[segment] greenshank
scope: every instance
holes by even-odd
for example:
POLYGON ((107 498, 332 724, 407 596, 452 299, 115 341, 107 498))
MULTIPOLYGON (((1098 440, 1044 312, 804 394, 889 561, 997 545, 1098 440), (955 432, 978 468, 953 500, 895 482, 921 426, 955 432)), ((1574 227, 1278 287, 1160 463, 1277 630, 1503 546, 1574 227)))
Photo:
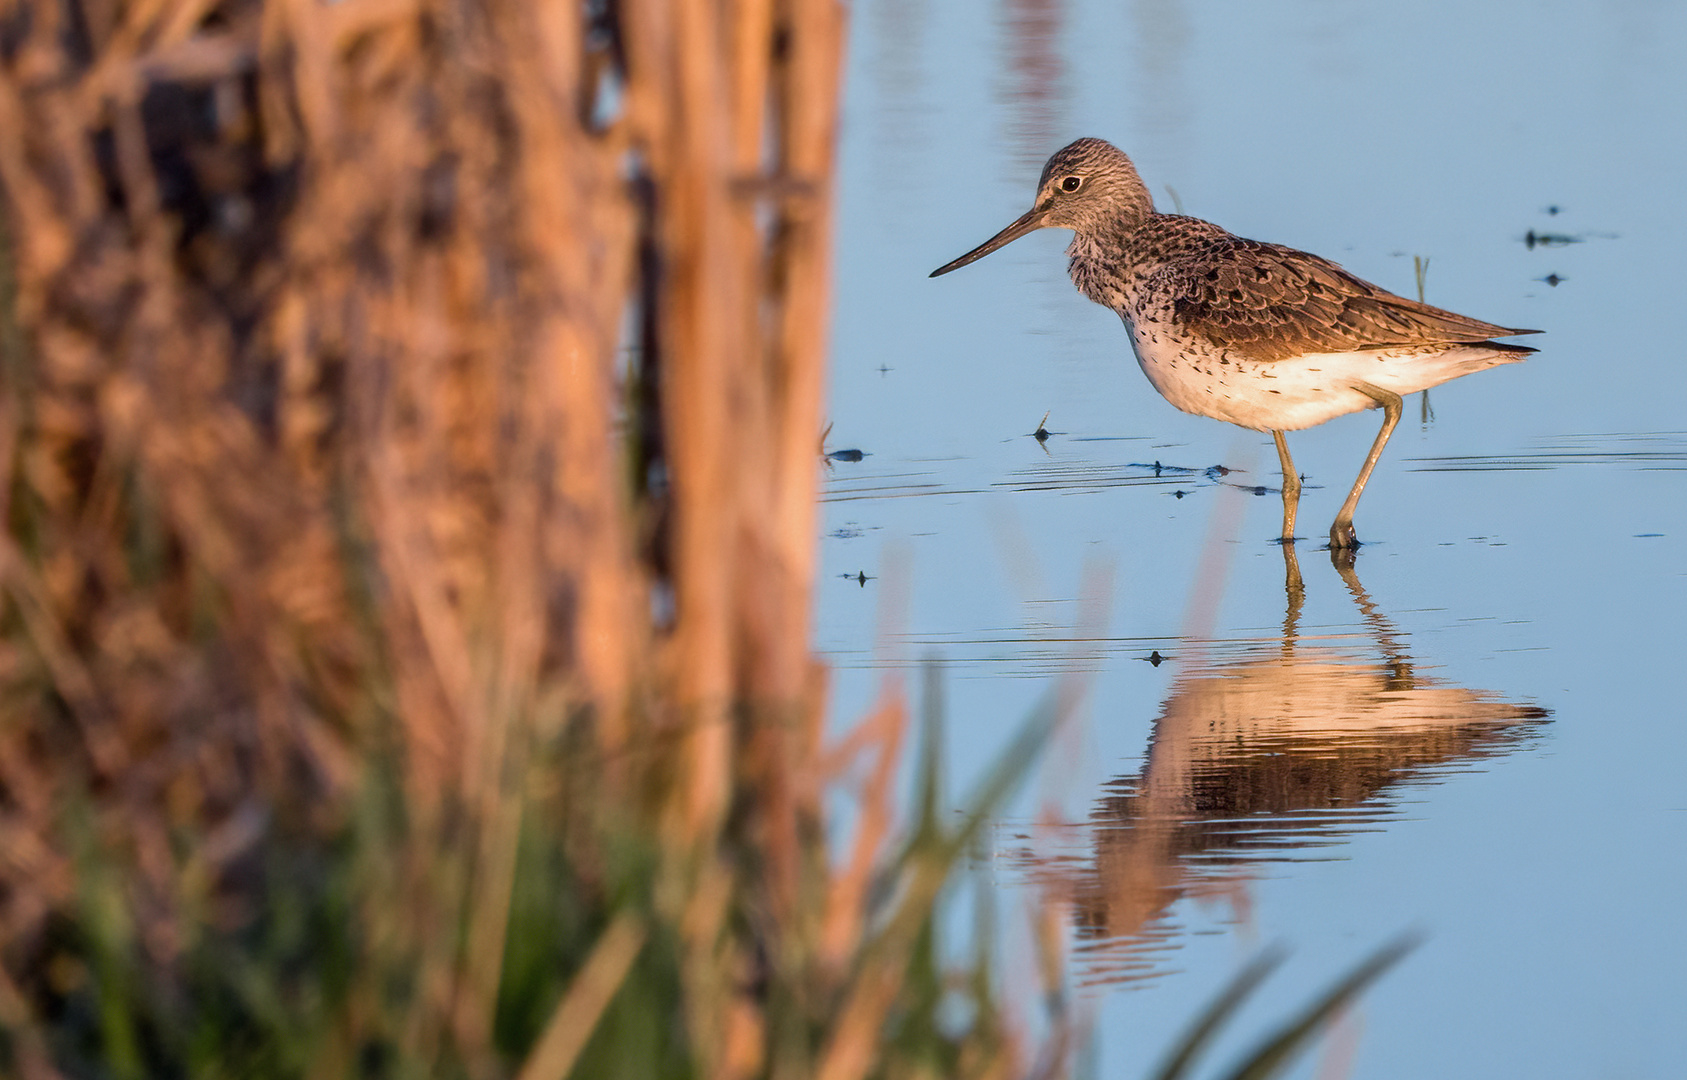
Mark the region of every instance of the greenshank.
POLYGON ((1335 551, 1358 547, 1353 517, 1359 498, 1402 412, 1402 397, 1486 368, 1522 360, 1536 350, 1489 339, 1539 332, 1502 327, 1391 294, 1318 256, 1288 247, 1244 239, 1202 219, 1156 212, 1150 193, 1127 155, 1104 140, 1084 137, 1055 152, 1043 170, 1033 207, 991 239, 932 273, 933 278, 967 265, 1037 228, 1072 229, 1069 274, 1080 293, 1120 315, 1129 330, 1137 361, 1158 392, 1180 410, 1272 434, 1284 476, 1282 542, 1292 542, 1301 486, 1283 434, 1364 409, 1382 407, 1384 423, 1329 533, 1335 551))

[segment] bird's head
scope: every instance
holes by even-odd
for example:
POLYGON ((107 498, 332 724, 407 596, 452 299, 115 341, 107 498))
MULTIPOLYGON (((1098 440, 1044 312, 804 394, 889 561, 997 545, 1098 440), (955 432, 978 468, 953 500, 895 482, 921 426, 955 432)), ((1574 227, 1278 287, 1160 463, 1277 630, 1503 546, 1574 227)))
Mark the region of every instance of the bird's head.
POLYGON ((1128 156, 1110 143, 1096 138, 1080 138, 1055 153, 1045 165, 1032 209, 983 244, 930 274, 934 278, 977 260, 1028 233, 1041 228, 1065 228, 1088 235, 1130 229, 1153 212, 1152 198, 1128 156))

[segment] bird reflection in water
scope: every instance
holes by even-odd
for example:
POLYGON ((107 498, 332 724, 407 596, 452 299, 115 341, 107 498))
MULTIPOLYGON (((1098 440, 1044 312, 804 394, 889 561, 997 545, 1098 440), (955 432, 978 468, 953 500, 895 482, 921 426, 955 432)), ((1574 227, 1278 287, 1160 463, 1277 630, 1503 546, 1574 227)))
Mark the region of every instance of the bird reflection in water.
POLYGON ((1281 640, 1235 649, 1192 650, 1180 659, 1186 665, 1156 721, 1142 771, 1110 782, 1082 832, 1088 851, 1032 855, 1033 874, 1069 896, 1077 923, 1079 975, 1085 983, 1117 983, 1154 976, 1178 931, 1169 911, 1181 897, 1227 897, 1241 908, 1255 863, 1311 859, 1352 833, 1379 829, 1402 798, 1401 788, 1518 748, 1549 714, 1537 706, 1504 702, 1485 692, 1452 686, 1419 674, 1401 636, 1370 599, 1342 552, 1331 560, 1362 614, 1366 634, 1303 638, 1298 627, 1305 592, 1293 545, 1285 545, 1287 606, 1281 640))

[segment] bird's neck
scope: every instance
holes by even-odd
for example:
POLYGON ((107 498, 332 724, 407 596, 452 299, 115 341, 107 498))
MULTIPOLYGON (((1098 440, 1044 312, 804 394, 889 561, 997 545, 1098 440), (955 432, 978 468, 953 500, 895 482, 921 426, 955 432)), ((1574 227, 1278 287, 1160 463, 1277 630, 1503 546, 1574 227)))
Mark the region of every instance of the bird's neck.
POLYGON ((1127 303, 1129 284, 1139 271, 1139 247, 1135 241, 1142 225, 1154 215, 1151 210, 1148 215, 1137 217, 1119 217, 1095 227, 1076 230, 1067 251, 1070 277, 1079 291, 1094 302, 1122 313, 1127 303))

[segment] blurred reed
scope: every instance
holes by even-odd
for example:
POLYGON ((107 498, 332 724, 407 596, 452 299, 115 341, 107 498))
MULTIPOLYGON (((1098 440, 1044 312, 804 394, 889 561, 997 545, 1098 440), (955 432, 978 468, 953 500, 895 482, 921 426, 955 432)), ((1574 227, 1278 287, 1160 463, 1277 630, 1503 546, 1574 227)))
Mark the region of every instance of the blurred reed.
POLYGON ((953 979, 933 918, 940 886, 982 820, 948 827, 933 806, 899 834, 892 781, 907 719, 894 696, 831 753, 821 747, 823 672, 807 650, 843 11, 837 0, 594 0, 566 5, 499 0, 12 0, 0 3, 0 519, 0 1070, 30 1079, 66 1076, 822 1077, 1012 1075, 1024 1057, 985 980, 953 979), (820 799, 828 785, 863 776, 851 848, 832 859, 820 799))

